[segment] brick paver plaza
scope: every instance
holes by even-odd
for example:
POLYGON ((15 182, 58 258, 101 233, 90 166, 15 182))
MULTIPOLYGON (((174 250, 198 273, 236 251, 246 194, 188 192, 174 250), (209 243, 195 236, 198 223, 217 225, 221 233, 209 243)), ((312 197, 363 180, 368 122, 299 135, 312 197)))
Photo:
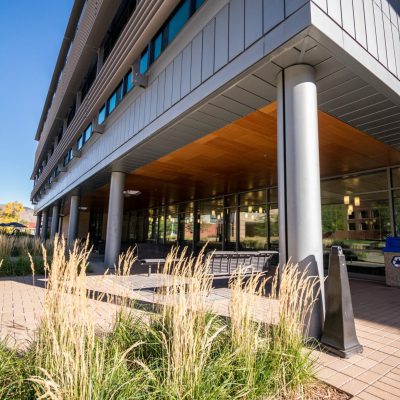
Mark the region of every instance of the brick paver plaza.
MULTIPOLYGON (((364 347, 363 353, 346 360, 317 351, 313 352, 318 359, 318 378, 353 395, 355 399, 371 400, 376 399, 392 400, 400 398, 400 289, 387 287, 382 283, 352 280, 351 286, 358 338, 364 347)), ((34 286, 31 277, 0 278, 0 338, 8 337, 9 343, 22 345, 32 338, 41 316, 44 298, 44 278, 36 277, 34 286)), ((123 294, 149 304, 159 301, 153 289, 162 285, 164 276, 155 274, 149 277, 145 274, 136 274, 126 278, 106 277, 94 274, 88 277, 88 284, 90 288, 112 294, 123 294)), ((223 285, 218 285, 207 298, 211 306, 217 313, 228 314, 229 290, 223 285)), ((91 299, 90 304, 100 326, 109 326, 115 313, 115 306, 91 299)), ((261 318, 275 316, 277 304, 266 299, 256 311, 261 318)))

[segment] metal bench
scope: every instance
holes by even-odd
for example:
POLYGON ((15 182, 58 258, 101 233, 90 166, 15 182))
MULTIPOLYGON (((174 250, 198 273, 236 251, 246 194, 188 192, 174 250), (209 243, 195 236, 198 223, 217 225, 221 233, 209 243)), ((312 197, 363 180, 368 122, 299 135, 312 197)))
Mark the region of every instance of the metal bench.
POLYGON ((143 266, 147 266, 148 270, 148 276, 151 276, 152 270, 153 267, 157 267, 157 270, 165 264, 167 256, 171 249, 171 246, 167 245, 162 245, 154 243, 137 243, 135 244, 137 256, 139 263, 143 266))
POLYGON ((247 268, 248 272, 246 273, 263 272, 269 272, 271 265, 271 258, 279 253, 275 251, 215 251, 213 252, 208 252, 206 256, 210 257, 209 265, 210 273, 213 275, 230 275, 236 272, 240 268, 247 268))

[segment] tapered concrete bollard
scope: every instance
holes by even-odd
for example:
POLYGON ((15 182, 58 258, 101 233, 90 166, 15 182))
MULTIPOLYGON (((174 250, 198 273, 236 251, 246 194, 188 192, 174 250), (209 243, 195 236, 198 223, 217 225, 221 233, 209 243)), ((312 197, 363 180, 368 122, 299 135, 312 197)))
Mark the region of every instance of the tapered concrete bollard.
POLYGON ((346 262, 341 246, 332 246, 329 261, 329 268, 326 289, 327 294, 326 303, 326 314, 321 343, 327 350, 344 358, 348 358, 355 354, 363 352, 363 348, 358 341, 355 328, 353 311, 346 262))

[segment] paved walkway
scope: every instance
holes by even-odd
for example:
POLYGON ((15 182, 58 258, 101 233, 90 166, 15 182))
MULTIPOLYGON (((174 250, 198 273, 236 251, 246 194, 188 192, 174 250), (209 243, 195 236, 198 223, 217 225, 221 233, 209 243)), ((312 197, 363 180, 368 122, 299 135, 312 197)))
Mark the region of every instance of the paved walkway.
MULTIPOLYGON (((386 287, 381 283, 352 280, 351 286, 357 333, 364 350, 363 354, 354 356, 347 361, 318 351, 314 352, 319 364, 317 374, 322 380, 355 396, 354 399, 370 400, 375 399, 391 400, 400 399, 400 289, 386 287)), ((37 278, 34 287, 31 277, 0 278, 0 338, 7 337, 17 345, 31 339, 40 319, 44 298, 44 278, 37 278)), ((163 285, 163 276, 154 274, 149 278, 145 273, 123 278, 95 274, 88 277, 88 284, 91 289, 114 295, 126 295, 150 307, 159 300, 154 289, 163 285)), ((213 310, 223 315, 228 315, 229 292, 223 280, 216 280, 216 286, 208 298, 209 303, 213 310)), ((110 325, 115 314, 114 306, 106 303, 92 300, 90 304, 96 317, 97 323, 104 327, 110 325)), ((277 302, 265 299, 256 311, 256 315, 274 319, 277 314, 277 302)), ((96 271, 101 272, 101 268, 97 267, 96 271)))

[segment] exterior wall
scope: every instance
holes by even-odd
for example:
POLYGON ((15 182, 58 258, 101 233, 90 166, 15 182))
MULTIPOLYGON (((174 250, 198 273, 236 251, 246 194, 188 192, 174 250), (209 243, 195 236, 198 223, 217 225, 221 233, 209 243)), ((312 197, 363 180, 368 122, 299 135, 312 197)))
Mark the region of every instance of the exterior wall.
POLYGON ((399 16, 400 5, 399 0, 311 0, 318 6, 332 19, 349 35, 370 54, 376 59, 389 71, 398 78, 400 78, 400 14, 399 16))
POLYGON ((257 0, 232 0, 230 1, 209 1, 192 19, 149 71, 149 85, 147 89, 135 88, 107 120, 105 133, 92 142, 83 152, 82 156, 68 167, 68 172, 61 175, 58 182, 52 186, 40 201, 37 208, 41 209, 63 195, 165 126, 237 76, 307 27, 311 20, 307 2, 283 1, 257 0))

